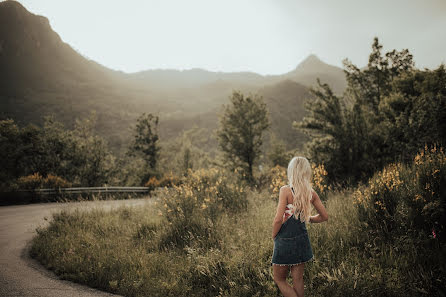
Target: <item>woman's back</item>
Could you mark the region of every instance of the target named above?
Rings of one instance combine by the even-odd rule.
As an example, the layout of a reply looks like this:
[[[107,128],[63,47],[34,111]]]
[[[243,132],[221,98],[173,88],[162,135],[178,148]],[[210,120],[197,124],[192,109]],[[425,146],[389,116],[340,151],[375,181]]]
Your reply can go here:
[[[289,162],[287,173],[289,185],[281,187],[279,194],[279,199],[275,216],[273,223],[272,235],[274,242],[274,249],[271,263],[273,266],[273,277],[281,292],[286,296],[303,296],[304,292],[303,275],[305,263],[313,259],[313,254],[306,226],[306,222],[316,223],[328,220],[328,215],[318,196],[311,186],[311,167],[309,161],[303,157],[295,157]],[[290,270],[293,278],[293,287],[288,284],[286,278]],[[318,215],[311,216],[311,205],[318,211]]]

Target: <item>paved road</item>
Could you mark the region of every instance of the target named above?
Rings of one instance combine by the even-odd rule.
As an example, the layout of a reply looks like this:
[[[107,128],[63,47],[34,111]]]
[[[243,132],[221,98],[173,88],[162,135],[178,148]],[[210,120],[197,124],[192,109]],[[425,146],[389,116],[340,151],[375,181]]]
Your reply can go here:
[[[77,208],[87,208],[98,207],[106,209],[112,209],[123,205],[134,206],[144,205],[153,201],[147,198],[138,199],[107,201],[74,202],[70,203],[47,203],[13,206],[4,206],[0,207],[0,296],[19,296],[23,297],[32,296],[40,297],[105,296],[117,296],[74,283],[68,281],[60,280],[51,272],[47,270],[36,261],[29,257],[30,240],[36,235],[35,229],[39,226],[45,226],[52,217],[52,213],[57,212],[63,209],[70,210]]]

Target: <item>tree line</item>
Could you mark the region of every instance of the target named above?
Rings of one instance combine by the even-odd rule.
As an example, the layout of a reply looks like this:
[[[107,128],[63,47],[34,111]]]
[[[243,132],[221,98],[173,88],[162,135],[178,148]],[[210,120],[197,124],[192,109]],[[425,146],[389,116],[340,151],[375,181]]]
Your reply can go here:
[[[415,68],[412,56],[407,49],[400,51],[395,50],[382,54],[382,46],[375,37],[367,67],[360,69],[347,59],[343,61],[348,85],[342,97],[335,95],[330,86],[319,81],[317,87],[309,89],[314,96],[306,104],[307,114],[301,122],[289,123],[295,128],[303,131],[311,137],[303,153],[314,163],[325,165],[330,183],[345,186],[366,180],[388,163],[399,161],[409,161],[426,143],[444,145],[446,134],[446,74],[444,64],[433,70]],[[53,174],[69,181],[74,185],[99,186],[106,184],[142,185],[152,177],[161,177],[159,162],[161,153],[168,148],[161,148],[158,133],[159,117],[150,113],[141,115],[133,128],[133,141],[129,145],[125,155],[117,157],[111,153],[105,140],[94,133],[96,116],[94,112],[89,118],[76,120],[73,130],[67,130],[51,116],[45,117],[43,128],[32,125],[20,128],[11,119],[0,121],[0,156],[4,162],[0,172],[2,190],[10,187],[18,178],[39,172],[43,176]],[[262,97],[234,91],[229,99],[229,104],[223,106],[216,135],[222,159],[208,162],[237,172],[250,184],[256,184],[255,168],[260,162],[265,133],[270,127],[268,111]],[[278,165],[285,166],[295,151],[286,151],[280,140],[273,137],[268,157],[271,166]],[[187,174],[187,169],[193,167],[192,155],[194,151],[190,142],[181,140],[182,145],[187,142],[187,147],[181,150],[180,174]],[[189,132],[183,135],[192,135],[196,132]]]

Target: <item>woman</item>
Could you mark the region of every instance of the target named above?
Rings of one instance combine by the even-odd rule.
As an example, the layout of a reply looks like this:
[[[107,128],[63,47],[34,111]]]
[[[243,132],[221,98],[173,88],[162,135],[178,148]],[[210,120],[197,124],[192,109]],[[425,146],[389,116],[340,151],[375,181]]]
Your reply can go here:
[[[284,296],[304,297],[304,287],[303,276],[305,263],[313,259],[313,254],[306,227],[306,222],[316,223],[320,223],[328,220],[328,215],[319,197],[312,188],[310,183],[312,174],[309,162],[305,157],[295,157],[289,162],[287,173],[289,185],[281,187],[279,195],[279,200],[275,217],[273,222],[272,235],[274,242],[274,249],[272,258],[273,274],[274,280],[277,285]],[[290,269],[293,281],[293,286],[288,285],[286,279]],[[317,209],[318,215],[310,216],[311,212],[311,204]]]

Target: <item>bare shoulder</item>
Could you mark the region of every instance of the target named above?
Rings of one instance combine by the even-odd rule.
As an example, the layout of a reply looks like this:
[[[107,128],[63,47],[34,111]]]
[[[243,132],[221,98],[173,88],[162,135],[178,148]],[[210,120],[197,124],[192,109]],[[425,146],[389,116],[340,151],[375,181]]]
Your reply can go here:
[[[285,185],[280,188],[280,192],[284,193],[288,195],[290,192],[291,194],[291,189],[289,185]]]
[[[287,205],[288,204],[293,203],[293,197],[290,186],[289,185],[285,185],[280,188],[280,192],[286,200]]]
[[[282,191],[286,190],[290,190],[290,189],[289,185],[285,185],[281,187],[280,190]]]

